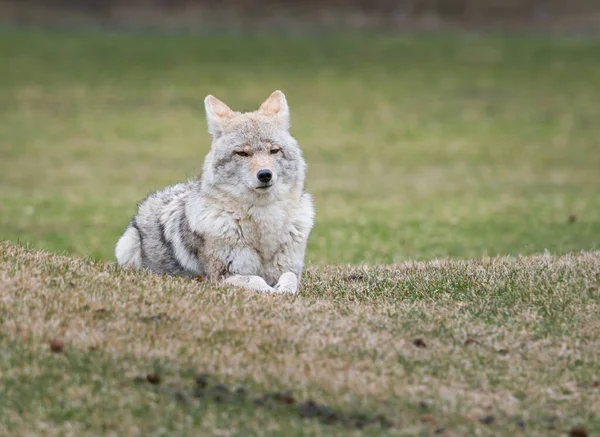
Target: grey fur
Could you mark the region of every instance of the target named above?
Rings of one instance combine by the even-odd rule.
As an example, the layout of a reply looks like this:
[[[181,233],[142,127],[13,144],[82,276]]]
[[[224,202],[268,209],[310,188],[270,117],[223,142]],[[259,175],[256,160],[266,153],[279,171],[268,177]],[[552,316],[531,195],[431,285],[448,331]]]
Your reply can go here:
[[[297,284],[302,272],[307,240],[313,225],[314,213],[311,196],[304,192],[305,164],[298,144],[289,133],[289,110],[283,93],[277,91],[271,95],[258,111],[247,113],[234,112],[211,95],[205,100],[209,130],[213,135],[212,147],[205,160],[202,174],[200,178],[168,187],[151,194],[138,205],[138,212],[117,244],[116,253],[118,264],[124,267],[147,269],[157,273],[190,277],[202,276],[212,281],[222,281],[242,287],[263,291],[297,291]],[[257,181],[256,170],[264,168],[270,169],[273,175],[270,184]]]

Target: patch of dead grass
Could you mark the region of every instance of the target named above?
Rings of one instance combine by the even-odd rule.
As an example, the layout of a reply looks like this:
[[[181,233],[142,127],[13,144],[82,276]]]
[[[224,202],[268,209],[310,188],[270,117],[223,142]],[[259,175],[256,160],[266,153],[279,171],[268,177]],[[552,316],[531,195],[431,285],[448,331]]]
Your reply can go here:
[[[600,395],[592,386],[596,379],[600,333],[598,326],[600,267],[600,253],[583,252],[571,255],[409,263],[394,266],[309,268],[299,296],[260,295],[183,279],[120,271],[112,265],[53,255],[3,243],[0,247],[0,308],[2,332],[10,339],[45,347],[56,337],[64,341],[66,349],[103,351],[117,356],[167,360],[219,375],[226,382],[248,381],[259,387],[293,389],[300,397],[310,397],[340,405],[365,408],[398,417],[397,423],[406,426],[420,421],[414,410],[397,411],[426,400],[440,419],[468,415],[478,417],[493,413],[501,420],[519,416],[540,423],[543,415],[556,415],[565,423],[600,411]],[[422,339],[427,347],[415,347],[415,339]],[[128,369],[132,376],[141,369]]]

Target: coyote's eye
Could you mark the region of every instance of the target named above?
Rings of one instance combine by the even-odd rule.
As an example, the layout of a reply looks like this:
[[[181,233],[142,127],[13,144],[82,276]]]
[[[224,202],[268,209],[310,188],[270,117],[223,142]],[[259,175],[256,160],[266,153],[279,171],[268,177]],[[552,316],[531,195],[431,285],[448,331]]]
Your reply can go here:
[[[246,152],[242,151],[234,151],[234,155],[235,154],[242,157],[247,157],[250,155]]]
[[[270,150],[270,153],[273,155],[278,153],[282,150],[279,148],[274,148]]]

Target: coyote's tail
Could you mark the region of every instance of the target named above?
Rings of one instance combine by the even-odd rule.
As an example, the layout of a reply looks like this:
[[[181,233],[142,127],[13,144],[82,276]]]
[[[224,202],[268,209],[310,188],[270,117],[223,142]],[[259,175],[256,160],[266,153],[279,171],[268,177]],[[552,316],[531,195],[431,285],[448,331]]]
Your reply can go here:
[[[140,233],[136,227],[132,224],[130,224],[118,242],[115,249],[115,255],[119,266],[127,268],[142,268],[142,250]]]

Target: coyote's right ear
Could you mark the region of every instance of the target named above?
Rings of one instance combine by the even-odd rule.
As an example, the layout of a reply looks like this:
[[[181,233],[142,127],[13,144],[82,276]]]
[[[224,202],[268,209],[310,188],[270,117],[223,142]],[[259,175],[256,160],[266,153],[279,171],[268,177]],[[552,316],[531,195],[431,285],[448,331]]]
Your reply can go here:
[[[222,132],[221,126],[223,121],[233,115],[233,111],[224,103],[212,95],[208,95],[204,100],[209,133],[214,136],[219,136]]]

